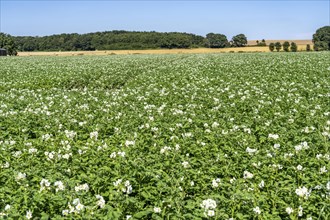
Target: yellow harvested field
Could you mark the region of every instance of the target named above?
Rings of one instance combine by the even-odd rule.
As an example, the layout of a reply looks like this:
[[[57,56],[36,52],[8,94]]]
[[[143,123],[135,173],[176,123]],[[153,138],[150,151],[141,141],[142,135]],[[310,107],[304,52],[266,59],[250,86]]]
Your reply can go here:
[[[42,52],[18,52],[18,56],[70,56],[93,55],[124,55],[147,54],[193,54],[214,53],[218,53],[241,52],[269,52],[268,46],[264,47],[253,47],[249,47],[231,48],[221,48],[217,49],[205,48],[183,49],[163,49],[141,50],[118,50],[96,51],[76,51]],[[298,51],[306,50],[306,44],[298,44]]]
[[[308,44],[313,45],[313,43],[311,39],[306,39],[308,40],[265,40],[267,45],[269,45],[271,43],[280,42],[282,44],[286,41],[291,42],[289,43],[294,42],[298,45],[304,45],[306,49],[306,45]],[[258,44],[255,42],[258,40],[248,40],[248,45],[254,45]],[[260,40],[259,40],[260,42],[262,41]]]

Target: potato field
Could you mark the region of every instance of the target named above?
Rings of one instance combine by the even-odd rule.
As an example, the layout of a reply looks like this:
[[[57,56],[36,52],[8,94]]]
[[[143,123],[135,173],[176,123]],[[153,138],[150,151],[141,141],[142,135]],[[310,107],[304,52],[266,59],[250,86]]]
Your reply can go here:
[[[221,220],[256,219],[330,219],[330,53],[246,53],[155,55],[77,56],[67,57],[0,57],[0,219],[174,219],[217,219]]]

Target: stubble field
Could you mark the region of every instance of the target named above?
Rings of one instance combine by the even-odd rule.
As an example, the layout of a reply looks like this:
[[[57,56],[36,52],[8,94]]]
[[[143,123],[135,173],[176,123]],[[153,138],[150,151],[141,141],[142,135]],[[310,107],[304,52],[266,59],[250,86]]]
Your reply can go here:
[[[5,57],[0,59],[0,218],[18,219],[261,219],[329,219],[330,207],[330,150],[330,53],[279,53],[227,54],[88,56],[60,57]]]

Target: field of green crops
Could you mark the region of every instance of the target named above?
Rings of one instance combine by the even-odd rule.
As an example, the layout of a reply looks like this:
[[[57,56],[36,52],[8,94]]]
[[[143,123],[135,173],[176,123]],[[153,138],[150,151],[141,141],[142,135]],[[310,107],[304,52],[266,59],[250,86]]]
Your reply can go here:
[[[328,220],[330,216],[330,53],[253,53],[247,54],[82,56],[76,57],[0,57],[0,219],[209,219],[321,219]]]

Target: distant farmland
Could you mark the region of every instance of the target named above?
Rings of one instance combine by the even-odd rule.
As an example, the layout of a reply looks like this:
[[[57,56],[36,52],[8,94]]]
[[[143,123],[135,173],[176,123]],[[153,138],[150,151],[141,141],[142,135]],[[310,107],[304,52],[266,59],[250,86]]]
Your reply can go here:
[[[295,42],[299,47],[299,45],[304,46],[306,46],[308,44],[313,45],[313,43],[311,39],[307,39],[309,40],[265,40],[267,45],[269,45],[271,43],[280,42],[282,44],[286,41],[291,42]],[[248,44],[249,46],[256,45],[256,41],[258,40],[248,40]],[[260,39],[259,41],[261,41]]]
[[[69,56],[90,55],[123,55],[132,54],[130,55],[137,54],[196,54],[217,53],[240,52],[269,52],[268,46],[263,47],[257,46],[251,46],[257,43],[254,39],[248,42],[249,47],[222,48],[205,48],[183,49],[162,49],[140,50],[107,50],[85,51],[68,51],[36,52],[19,52],[18,55],[21,56]],[[312,46],[313,44],[311,40],[266,40],[267,45],[272,42],[279,42],[283,43],[285,41],[293,42],[297,43],[298,47],[298,51],[302,51],[306,50],[306,45],[309,44]]]

